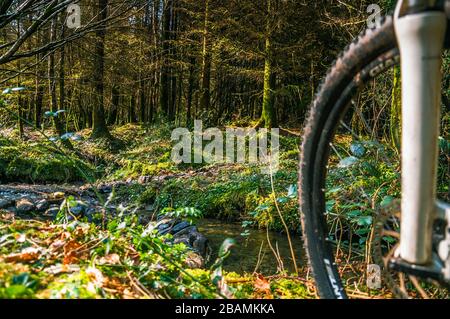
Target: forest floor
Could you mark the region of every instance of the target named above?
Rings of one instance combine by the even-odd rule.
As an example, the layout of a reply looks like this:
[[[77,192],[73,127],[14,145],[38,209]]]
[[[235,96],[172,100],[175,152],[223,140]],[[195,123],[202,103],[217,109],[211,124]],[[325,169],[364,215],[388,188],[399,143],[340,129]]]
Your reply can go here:
[[[280,136],[280,169],[271,175],[264,174],[257,164],[175,164],[171,159],[171,127],[162,125],[156,126],[127,125],[111,129],[113,140],[90,140],[88,129],[68,136],[74,149],[67,151],[49,130],[45,137],[33,130],[26,130],[24,138],[19,140],[16,130],[0,130],[0,298],[296,298],[313,298],[317,296],[302,247],[297,200],[297,175],[300,139],[296,135]],[[375,208],[388,204],[400,195],[398,161],[388,165],[372,154],[393,155],[381,145],[371,142],[355,144],[348,136],[338,136],[335,144],[352,156],[340,159],[332,158],[338,165],[327,177],[327,213],[331,211],[331,239],[354,248],[360,268],[365,270],[366,242],[372,230]],[[176,234],[160,234],[158,221],[160,216],[188,221],[199,227],[194,229],[204,233],[211,243],[201,263],[193,254],[197,251],[194,244],[177,243]],[[365,287],[364,270],[353,276],[351,296],[356,298],[393,297],[386,289],[370,292]],[[448,194],[448,164],[440,168],[439,194],[445,199]],[[441,150],[442,163],[448,163],[448,142]],[[354,234],[349,242],[336,236],[343,232]],[[362,188],[369,195],[370,201],[364,202],[359,195]]]
[[[133,125],[112,129],[114,141],[93,141],[88,138],[89,130],[78,132],[72,142],[74,149],[69,155],[60,153],[59,142],[50,141],[33,131],[26,131],[24,140],[19,140],[14,130],[2,130],[0,136],[0,298],[296,298],[315,298],[313,282],[308,277],[306,261],[299,265],[297,274],[287,264],[292,263],[292,257],[277,263],[280,256],[265,257],[276,266],[272,273],[253,271],[232,272],[227,270],[227,258],[234,254],[233,242],[224,233],[222,245],[211,253],[211,260],[201,268],[195,267],[186,262],[192,250],[184,244],[172,244],[171,235],[160,236],[154,230],[154,216],[159,211],[196,222],[205,218],[212,218],[238,226],[237,245],[254,236],[252,230],[265,229],[278,233],[285,230],[274,208],[271,180],[257,165],[233,164],[174,164],[170,158],[171,147],[169,126],[146,127]],[[274,186],[290,232],[298,235],[299,228],[295,195],[296,173],[299,140],[295,137],[281,137],[282,158],[280,171],[274,175]],[[89,214],[86,208],[80,215],[77,209],[83,205],[92,206]],[[296,247],[296,252],[303,255],[302,248]],[[254,263],[262,262],[257,255]],[[109,218],[103,218],[102,214],[111,214]],[[95,221],[96,213],[101,215]],[[287,237],[281,234],[279,240]]]

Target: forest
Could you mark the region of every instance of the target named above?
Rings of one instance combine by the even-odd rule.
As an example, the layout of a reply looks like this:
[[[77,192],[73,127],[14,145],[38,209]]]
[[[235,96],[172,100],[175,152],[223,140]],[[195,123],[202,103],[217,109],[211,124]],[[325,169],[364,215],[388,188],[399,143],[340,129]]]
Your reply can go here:
[[[298,199],[298,171],[304,121],[326,75],[342,51],[374,22],[383,24],[381,16],[392,12],[397,1],[389,0],[73,0],[0,0],[0,298],[74,298],[141,299],[219,298],[316,299],[318,295],[303,246]],[[366,266],[372,264],[370,255],[377,211],[400,196],[400,180],[401,88],[400,69],[397,64],[373,79],[351,100],[352,109],[343,116],[328,164],[326,207],[330,238],[336,245],[337,257],[347,262],[343,270],[349,283],[348,296],[361,299],[394,297],[389,287],[368,288]],[[195,121],[202,121],[203,129],[213,128],[227,136],[230,129],[244,128],[268,134],[279,143],[279,168],[268,174],[261,171],[261,163],[210,161],[173,162],[174,130],[181,127],[192,133]],[[445,51],[443,59],[442,108],[437,197],[450,201],[450,55]],[[449,298],[448,290],[417,287],[414,279],[411,283],[413,297]],[[395,235],[382,237],[381,245],[391,245]]]

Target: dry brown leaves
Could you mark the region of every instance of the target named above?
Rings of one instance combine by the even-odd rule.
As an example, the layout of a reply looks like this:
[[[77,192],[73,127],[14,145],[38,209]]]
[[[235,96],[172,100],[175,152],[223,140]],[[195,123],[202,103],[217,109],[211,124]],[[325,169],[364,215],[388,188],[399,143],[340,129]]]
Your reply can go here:
[[[20,252],[11,254],[4,257],[4,261],[7,262],[20,262],[24,263],[36,261],[40,257],[41,253],[41,250],[37,248],[33,247],[29,247],[24,249]]]
[[[273,295],[271,291],[271,286],[269,280],[264,277],[263,275],[259,274],[258,273],[254,282],[255,293],[257,298],[273,299]]]

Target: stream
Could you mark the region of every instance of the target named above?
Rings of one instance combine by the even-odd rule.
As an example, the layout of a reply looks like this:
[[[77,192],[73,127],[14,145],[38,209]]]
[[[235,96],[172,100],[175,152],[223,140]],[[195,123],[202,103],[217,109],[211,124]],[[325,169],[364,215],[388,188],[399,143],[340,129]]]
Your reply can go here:
[[[243,229],[240,223],[233,223],[212,219],[200,219],[196,224],[200,232],[208,238],[212,251],[212,256],[209,264],[213,263],[217,255],[220,247],[224,240],[228,238],[232,238],[236,241],[236,245],[232,250],[230,255],[224,263],[224,270],[241,274],[246,272],[251,274],[255,271],[264,275],[273,275],[277,273],[277,262],[267,242],[267,235],[265,230],[252,229],[248,237],[241,236]],[[285,271],[294,272],[294,268],[290,250],[286,234],[269,231],[269,237],[274,248],[278,247],[279,254],[283,263]],[[303,251],[303,243],[298,235],[291,235],[298,268],[306,263]],[[259,267],[255,269],[258,263]]]

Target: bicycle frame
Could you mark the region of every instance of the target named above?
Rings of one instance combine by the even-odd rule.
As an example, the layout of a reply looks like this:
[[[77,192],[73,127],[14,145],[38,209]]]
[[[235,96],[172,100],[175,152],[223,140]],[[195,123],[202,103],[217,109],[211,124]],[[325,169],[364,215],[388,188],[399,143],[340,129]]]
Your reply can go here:
[[[437,203],[436,189],[437,183],[438,147],[438,140],[440,125],[441,93],[442,74],[441,69],[445,35],[447,28],[447,16],[445,12],[436,10],[432,11],[425,9],[437,1],[419,0],[402,0],[397,5],[394,25],[401,56],[402,88],[402,209],[400,244],[396,257],[410,264],[425,266],[433,266],[432,240],[433,224],[438,217],[448,221],[450,217],[450,205],[443,203]],[[449,249],[450,235],[446,229],[447,238],[439,249],[439,255],[446,264],[445,277],[450,279],[450,266]],[[401,16],[400,13],[414,7],[412,12]]]

